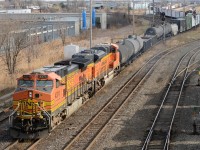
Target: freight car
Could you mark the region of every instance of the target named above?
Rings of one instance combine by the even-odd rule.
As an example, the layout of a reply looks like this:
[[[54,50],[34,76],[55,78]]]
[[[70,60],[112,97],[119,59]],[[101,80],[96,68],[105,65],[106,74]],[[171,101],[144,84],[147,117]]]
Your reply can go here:
[[[9,130],[10,134],[13,138],[28,139],[33,139],[40,138],[47,135],[57,124],[65,118],[70,115],[82,106],[84,102],[94,95],[96,91],[102,87],[116,75],[117,75],[121,68],[128,65],[141,53],[147,50],[165,36],[177,35],[178,30],[180,33],[180,28],[179,24],[174,23],[165,25],[165,33],[163,25],[156,27],[152,27],[147,29],[143,37],[135,36],[129,36],[121,41],[120,41],[115,44],[99,44],[88,50],[84,50],[74,54],[69,59],[60,61],[53,64],[33,71],[32,73],[26,74],[17,79],[18,81],[17,87],[13,97],[13,111],[9,118],[10,124],[10,128]],[[190,28],[185,28],[186,31]]]
[[[166,37],[172,36],[173,34],[173,36],[177,34],[178,30],[178,26],[177,24],[173,24],[167,23],[164,25],[160,25],[156,27],[151,27],[146,30],[145,35],[147,37],[156,36],[158,40],[159,40],[163,39],[164,35]]]
[[[174,10],[168,9],[158,8],[160,9],[155,9],[156,11],[155,13],[159,14],[164,13],[166,17],[171,18],[170,24],[171,23],[173,23],[178,25],[178,31],[180,32],[184,32],[193,28],[197,26],[199,26],[200,22],[200,14],[196,13],[196,10],[191,10],[186,12]]]
[[[133,60],[136,55],[138,55],[143,47],[143,41],[144,43],[143,39],[139,36],[135,36],[129,35],[128,38],[123,39],[123,40],[118,42],[117,45],[119,46],[120,58],[120,62],[121,66],[122,66],[132,63]]]

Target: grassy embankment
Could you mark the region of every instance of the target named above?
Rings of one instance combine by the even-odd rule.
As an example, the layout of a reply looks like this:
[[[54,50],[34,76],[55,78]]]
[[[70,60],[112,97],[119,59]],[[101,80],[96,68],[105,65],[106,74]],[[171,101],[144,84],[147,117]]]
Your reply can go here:
[[[1,96],[11,91],[15,88],[16,84],[16,78],[17,78],[26,73],[30,72],[35,69],[39,68],[43,66],[51,64],[62,59],[63,59],[63,52],[64,48],[60,39],[57,40],[40,44],[33,47],[32,52],[34,52],[31,57],[31,61],[32,62],[28,63],[27,56],[27,52],[26,50],[22,50],[18,58],[16,70],[16,73],[14,74],[14,78],[12,79],[8,76],[5,65],[1,59],[0,60],[0,69],[1,73],[0,80],[0,96]],[[108,30],[94,29],[93,32],[93,45],[100,43],[111,42],[111,38],[120,38],[127,37],[127,35],[131,34],[130,30],[132,30],[132,26],[130,24],[129,26],[123,27],[114,27]],[[89,32],[83,34],[78,37],[74,37],[68,38],[66,40],[66,45],[71,44],[75,44],[81,46],[79,47],[84,47],[88,48],[89,46]],[[136,27],[135,31],[138,35],[143,34],[148,25],[148,22],[144,20],[140,19],[139,19],[137,20],[136,21]]]

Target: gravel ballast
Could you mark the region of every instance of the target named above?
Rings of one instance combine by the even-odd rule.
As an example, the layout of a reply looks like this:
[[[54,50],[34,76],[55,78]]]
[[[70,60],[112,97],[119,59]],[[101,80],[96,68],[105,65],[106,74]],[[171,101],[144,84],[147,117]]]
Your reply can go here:
[[[163,89],[167,83],[169,78],[172,71],[175,66],[175,62],[177,62],[177,58],[181,57],[188,49],[183,49],[175,53],[176,55],[172,54],[165,59],[157,66],[155,70],[150,77],[146,82],[143,89],[142,88],[134,98],[134,101],[130,102],[120,114],[119,116],[112,121],[109,127],[109,131],[106,132],[106,136],[102,135],[104,137],[97,141],[101,142],[93,149],[115,148],[123,146],[126,150],[130,145],[135,145],[135,149],[140,144],[149,121],[144,122],[143,120],[150,120],[154,111],[154,108],[157,108],[156,104],[159,100],[160,94]],[[62,149],[69,141],[84,125],[97,111],[101,107],[105,104],[108,100],[136,71],[146,61],[151,57],[160,51],[164,50],[159,48],[162,47],[162,42],[161,45],[156,46],[155,48],[147,52],[137,59],[133,64],[128,67],[121,73],[110,83],[99,92],[86,104],[74,114],[67,119],[52,132],[50,136],[40,142],[36,149]]]
[[[177,51],[171,54],[162,60],[156,67],[149,78],[145,82],[142,88],[138,90],[138,93],[132,97],[129,102],[125,105],[116,118],[113,119],[106,130],[101,136],[96,144],[92,149],[110,149],[115,150],[120,149],[141,149],[141,143],[145,136],[147,130],[150,125],[162,96],[162,93],[170,78],[177,62],[187,51],[192,49],[192,47],[199,44],[196,41],[191,48],[181,48]],[[48,137],[42,140],[34,149],[60,150],[71,140],[92,117],[120,88],[124,84],[147,60],[168,47],[166,44],[161,43],[159,44],[143,54],[129,66],[125,69],[115,78],[92,98],[83,106],[75,113],[71,116],[63,121],[60,125],[55,128]],[[180,128],[180,135],[176,136],[173,136],[171,147],[175,149],[179,149],[185,146],[184,141],[191,143],[193,146],[199,142],[198,136],[195,135],[190,138],[189,137],[192,130],[190,121],[188,121],[188,125],[182,125],[187,119],[191,119],[189,115],[179,122],[183,127]],[[192,93],[196,90],[190,89],[194,91],[189,90],[188,93],[191,94],[187,100],[189,105],[191,105],[190,100]],[[184,117],[184,115],[192,113],[191,111],[187,112],[183,111],[181,116]],[[197,98],[194,94],[193,98],[194,104]],[[0,149],[5,149],[5,146],[1,146]],[[174,38],[171,38],[172,44]],[[193,78],[197,78],[195,74]],[[196,89],[197,94],[198,93],[198,89]],[[195,83],[196,79],[193,82]]]

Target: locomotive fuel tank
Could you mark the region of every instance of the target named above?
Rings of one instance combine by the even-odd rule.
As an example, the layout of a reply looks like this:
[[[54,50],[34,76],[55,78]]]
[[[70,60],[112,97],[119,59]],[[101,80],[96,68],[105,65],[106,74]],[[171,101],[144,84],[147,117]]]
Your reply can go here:
[[[118,43],[120,55],[120,61],[122,65],[127,63],[127,62],[131,61],[132,57],[134,56],[142,49],[143,45],[143,39],[141,37],[133,35],[129,35],[129,37],[125,39],[124,39]]]

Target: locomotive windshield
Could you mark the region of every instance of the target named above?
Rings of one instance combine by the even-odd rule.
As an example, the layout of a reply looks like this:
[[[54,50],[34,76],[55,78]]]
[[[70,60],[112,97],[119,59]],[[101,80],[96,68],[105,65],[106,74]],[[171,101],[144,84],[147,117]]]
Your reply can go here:
[[[42,91],[51,92],[51,91],[53,88],[53,81],[49,80],[37,80],[36,83],[36,89]]]
[[[24,87],[27,88],[25,87],[29,88],[34,86],[34,81],[32,80],[19,80],[18,83],[18,87]]]

